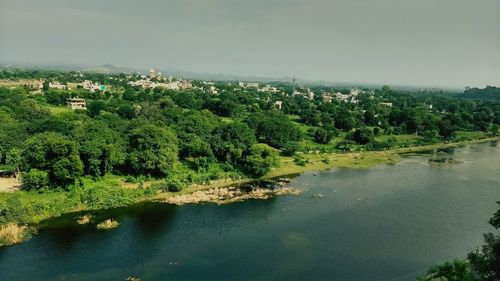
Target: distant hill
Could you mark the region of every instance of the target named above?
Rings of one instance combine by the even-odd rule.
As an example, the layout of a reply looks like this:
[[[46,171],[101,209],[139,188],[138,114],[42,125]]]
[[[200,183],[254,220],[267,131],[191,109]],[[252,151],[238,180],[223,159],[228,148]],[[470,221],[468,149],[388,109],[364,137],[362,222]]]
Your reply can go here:
[[[483,100],[500,101],[500,89],[499,87],[491,86],[487,86],[487,87],[483,89],[475,88],[470,88],[465,90],[463,94],[458,95],[458,97],[472,99]]]
[[[19,68],[21,69],[67,71],[76,71],[106,73],[124,73],[128,74],[135,73],[140,73],[147,74],[150,68],[131,67],[115,66],[110,64],[96,65],[86,65],[57,62],[52,64],[48,63],[42,64],[18,63],[10,62],[8,63],[0,61],[0,70],[6,70]],[[169,67],[151,67],[165,75],[187,79],[221,81],[238,81],[268,83],[282,83],[289,84],[295,79],[291,76],[275,77],[251,76],[245,76],[221,73],[217,74],[211,73],[204,73],[185,71]],[[302,79],[296,76],[295,83],[304,86],[330,86],[340,88],[350,88],[355,87],[375,89],[383,87],[386,83],[341,82],[335,81]],[[406,91],[417,91],[432,90],[436,91],[443,90],[449,92],[456,92],[460,89],[448,87],[422,86],[398,85],[389,83],[390,89]]]
[[[18,64],[5,64],[0,63],[0,70],[18,69],[31,70],[37,70],[70,71],[82,71],[86,72],[109,73],[133,73],[139,71],[133,68],[125,67],[119,67],[108,64],[100,65],[88,65],[66,64]],[[144,72],[147,70],[139,70]]]

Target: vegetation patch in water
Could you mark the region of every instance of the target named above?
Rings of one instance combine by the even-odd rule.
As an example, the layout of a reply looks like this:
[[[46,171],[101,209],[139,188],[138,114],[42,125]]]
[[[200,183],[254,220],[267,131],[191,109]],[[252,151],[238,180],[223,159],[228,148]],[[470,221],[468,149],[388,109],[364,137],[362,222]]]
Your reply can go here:
[[[115,220],[111,219],[108,219],[96,225],[96,228],[99,229],[110,229],[115,228],[119,226],[119,222]]]
[[[20,243],[29,238],[28,226],[24,225],[19,225],[14,223],[10,223],[0,227],[0,247],[13,245],[16,244]]]
[[[92,218],[92,215],[90,214],[84,214],[86,215],[79,216],[77,219],[77,223],[81,225],[90,223]]]
[[[462,163],[462,161],[450,158],[444,158],[440,159],[430,159],[428,160],[432,167],[433,166],[441,166],[454,165]]]

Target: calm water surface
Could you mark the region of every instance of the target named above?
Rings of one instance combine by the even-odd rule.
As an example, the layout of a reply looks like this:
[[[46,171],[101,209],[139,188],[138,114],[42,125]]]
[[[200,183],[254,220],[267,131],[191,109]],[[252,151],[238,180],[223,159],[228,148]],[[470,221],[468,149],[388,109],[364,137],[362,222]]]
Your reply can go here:
[[[173,206],[155,203],[142,204],[134,207],[97,213],[98,218],[117,218],[121,224],[119,228],[100,232],[92,226],[64,225],[68,220],[74,220],[74,214],[53,220],[59,226],[43,230],[29,241],[17,246],[0,249],[0,280],[124,280],[130,276],[140,277],[142,281],[156,280],[411,280],[434,263],[462,256],[482,243],[482,233],[494,230],[486,223],[497,208],[495,201],[500,200],[500,144],[488,143],[406,157],[402,163],[361,170],[337,169],[317,175],[306,173],[294,179],[290,186],[305,189],[299,196],[283,196],[264,201],[254,200],[221,206],[209,204],[203,205]]]

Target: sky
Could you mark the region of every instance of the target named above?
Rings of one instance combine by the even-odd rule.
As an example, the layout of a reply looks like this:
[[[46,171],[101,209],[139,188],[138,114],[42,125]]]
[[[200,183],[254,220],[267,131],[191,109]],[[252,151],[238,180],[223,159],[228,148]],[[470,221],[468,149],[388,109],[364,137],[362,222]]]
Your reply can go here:
[[[198,73],[227,74],[246,76],[279,77],[295,76],[300,79],[416,86],[437,86],[454,87],[495,85],[500,86],[500,0],[180,0],[0,0],[0,63],[61,64],[105,64],[141,68],[169,68]]]

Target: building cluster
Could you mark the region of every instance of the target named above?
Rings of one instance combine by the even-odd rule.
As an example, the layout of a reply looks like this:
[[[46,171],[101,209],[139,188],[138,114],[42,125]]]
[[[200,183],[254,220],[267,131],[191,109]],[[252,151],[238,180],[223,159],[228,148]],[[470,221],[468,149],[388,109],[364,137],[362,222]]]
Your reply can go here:
[[[326,92],[322,94],[322,98],[324,102],[331,102],[335,100],[339,102],[344,102],[356,104],[359,102],[358,97],[360,94],[367,93],[366,91],[361,90],[357,88],[352,88],[348,94],[340,93],[342,92],[330,93]]]
[[[97,90],[103,92],[109,90],[109,86],[103,85],[99,83],[91,81],[92,80],[86,80],[81,83],[71,83],[63,84],[57,81],[49,82],[48,87],[52,89],[56,89],[63,90],[67,89],[74,90],[78,88],[82,88],[89,91],[93,93],[97,91]]]
[[[109,88],[105,85],[102,85],[98,83],[94,82],[90,80],[85,80],[85,81],[81,83],[83,89],[89,90],[90,92],[94,92],[97,90],[104,92]]]
[[[143,75],[139,76],[140,79],[127,82],[129,85],[144,88],[151,88],[153,89],[159,87],[172,90],[183,90],[193,88],[192,81],[179,79],[180,80],[175,80],[171,77],[162,77],[161,72],[157,72],[153,69],[151,69],[148,75]],[[132,77],[129,77],[130,80]]]
[[[315,96],[315,93],[308,88],[302,89],[298,88],[293,90],[292,96],[302,96],[310,100],[314,100]]]
[[[279,89],[273,86],[269,85],[265,85],[264,87],[260,88],[258,88],[258,92],[277,93],[281,92],[280,91]]]

